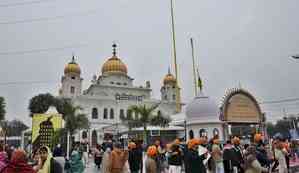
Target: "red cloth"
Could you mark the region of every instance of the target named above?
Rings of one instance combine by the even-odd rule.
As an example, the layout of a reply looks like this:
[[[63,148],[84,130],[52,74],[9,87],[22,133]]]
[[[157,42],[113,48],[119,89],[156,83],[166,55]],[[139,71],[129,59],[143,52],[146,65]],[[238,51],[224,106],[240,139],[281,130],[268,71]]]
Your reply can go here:
[[[27,164],[26,159],[26,155],[25,151],[21,150],[16,150],[13,154],[10,162],[6,168],[5,169],[3,173],[38,173],[32,169],[34,168]]]

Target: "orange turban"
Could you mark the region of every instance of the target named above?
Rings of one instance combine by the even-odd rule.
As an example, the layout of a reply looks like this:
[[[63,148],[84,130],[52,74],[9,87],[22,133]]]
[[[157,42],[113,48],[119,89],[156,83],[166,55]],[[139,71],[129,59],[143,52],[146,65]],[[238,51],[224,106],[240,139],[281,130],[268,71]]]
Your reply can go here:
[[[255,134],[254,138],[254,142],[257,143],[261,142],[263,139],[263,138],[262,134],[256,133],[258,134]]]
[[[236,145],[239,145],[240,143],[240,139],[238,137],[234,137],[232,140],[232,143]]]
[[[188,147],[189,149],[194,147],[196,145],[200,145],[201,144],[201,140],[197,139],[194,138],[194,139],[189,140],[188,143]]]
[[[151,146],[149,147],[148,147],[147,151],[147,155],[151,157],[155,156],[157,154],[157,150],[156,146]]]
[[[136,148],[136,144],[134,142],[130,142],[128,145],[129,150],[130,149],[132,149]]]

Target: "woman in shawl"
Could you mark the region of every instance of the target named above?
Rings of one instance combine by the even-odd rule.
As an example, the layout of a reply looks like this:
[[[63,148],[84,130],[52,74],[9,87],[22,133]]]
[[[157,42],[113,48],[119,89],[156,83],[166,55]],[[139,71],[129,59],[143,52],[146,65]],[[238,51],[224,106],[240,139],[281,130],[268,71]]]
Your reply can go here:
[[[3,173],[36,173],[36,172],[27,162],[27,158],[26,154],[24,150],[17,150],[13,152],[10,163],[8,165],[4,170]]]
[[[84,171],[84,166],[81,155],[80,154],[77,147],[72,151],[71,156],[69,161],[70,167],[67,171],[69,173],[83,173]]]
[[[268,169],[261,166],[261,165],[258,161],[256,157],[256,147],[254,146],[249,146],[246,151],[245,156],[245,173],[260,173],[264,172],[267,173],[268,171]]]
[[[38,173],[62,173],[63,171],[62,167],[58,162],[54,160],[50,149],[46,146],[44,146],[39,149],[39,157],[40,157],[38,166],[37,167]]]
[[[0,172],[7,166],[8,160],[6,152],[4,151],[4,147],[1,143],[0,145]]]

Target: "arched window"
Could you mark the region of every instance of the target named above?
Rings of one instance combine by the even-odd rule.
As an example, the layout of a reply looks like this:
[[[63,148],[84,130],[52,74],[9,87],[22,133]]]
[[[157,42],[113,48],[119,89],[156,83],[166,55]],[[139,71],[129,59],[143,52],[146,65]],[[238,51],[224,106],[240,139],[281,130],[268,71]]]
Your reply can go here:
[[[219,129],[215,128],[213,130],[213,135],[214,137],[218,136],[219,138]]]
[[[75,87],[73,86],[71,86],[70,89],[71,94],[74,94],[75,92]]]
[[[98,119],[98,109],[96,108],[92,108],[92,119]]]
[[[207,131],[204,129],[200,129],[199,132],[199,136],[202,137],[206,137],[207,135]]]
[[[189,139],[193,139],[194,138],[194,134],[193,130],[190,130],[189,133]]]
[[[120,117],[124,117],[125,116],[124,111],[124,109],[120,109]]]
[[[158,110],[157,115],[159,115],[159,116],[163,114],[160,112],[162,111]]]
[[[106,108],[104,108],[103,119],[108,119],[108,109]]]
[[[133,114],[132,110],[128,109],[127,112],[127,118],[130,119],[132,118],[132,112]]]
[[[82,134],[82,139],[86,139],[87,137],[88,136],[86,131],[83,131]]]
[[[176,95],[174,93],[173,98],[173,100],[176,100]]]
[[[97,134],[96,130],[93,130],[92,133],[92,145],[94,148],[97,144]]]
[[[114,119],[114,111],[111,107],[110,112],[110,119]]]

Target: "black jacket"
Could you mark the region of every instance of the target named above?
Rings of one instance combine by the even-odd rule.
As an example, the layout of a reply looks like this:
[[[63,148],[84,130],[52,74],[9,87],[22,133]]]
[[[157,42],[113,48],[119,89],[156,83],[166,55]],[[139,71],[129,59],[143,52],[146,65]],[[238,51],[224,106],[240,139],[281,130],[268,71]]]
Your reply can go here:
[[[256,157],[259,162],[260,163],[262,167],[270,167],[271,162],[268,158],[267,153],[265,150],[258,147],[257,148],[256,153]]]
[[[142,157],[142,153],[141,151],[137,149],[132,149],[134,150],[129,151],[129,158],[128,160],[131,172],[140,170],[141,168]]]
[[[168,164],[171,165],[177,166],[181,166],[183,161],[183,154],[181,150],[176,150],[178,151],[171,152],[169,153],[168,160]],[[176,152],[178,153],[175,153]]]
[[[234,146],[232,149],[232,165],[233,167],[237,167],[238,168],[238,172],[241,173],[245,172],[244,171],[242,167],[243,163],[244,165],[244,161],[243,157],[242,152],[239,146]]]
[[[186,170],[186,173],[206,173],[206,169],[203,163],[204,159],[205,161],[205,156],[203,155],[199,156],[198,152],[193,150],[189,150],[187,153],[187,161],[189,165],[188,168],[188,170]]]

